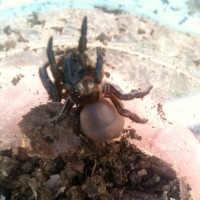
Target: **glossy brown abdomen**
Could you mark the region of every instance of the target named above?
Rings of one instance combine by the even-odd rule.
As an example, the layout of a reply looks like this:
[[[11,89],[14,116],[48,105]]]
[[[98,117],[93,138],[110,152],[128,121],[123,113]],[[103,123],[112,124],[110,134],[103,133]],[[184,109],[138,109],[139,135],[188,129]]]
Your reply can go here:
[[[119,114],[113,104],[108,100],[104,99],[100,99],[100,100],[93,103],[87,104],[86,104],[81,112],[80,116],[80,120],[81,128],[84,134],[95,142],[101,142],[115,138],[120,136],[122,130],[124,125],[124,117]]]

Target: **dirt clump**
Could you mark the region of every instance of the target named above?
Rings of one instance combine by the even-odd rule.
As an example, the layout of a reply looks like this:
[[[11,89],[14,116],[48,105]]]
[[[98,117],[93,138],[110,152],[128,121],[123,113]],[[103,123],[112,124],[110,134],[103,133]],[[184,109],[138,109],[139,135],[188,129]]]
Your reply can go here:
[[[21,160],[19,155],[4,155],[0,157],[1,163],[0,167],[1,171],[0,178],[0,192],[8,199],[71,199],[75,200],[82,199],[129,199],[145,199],[152,200],[161,199],[164,195],[167,198],[179,199],[179,183],[175,173],[166,163],[154,157],[147,156],[130,143],[124,136],[120,141],[115,141],[102,144],[92,150],[88,146],[84,144],[78,147],[76,151],[70,154],[59,156],[54,159],[41,158],[35,157],[29,157],[25,160]]]
[[[20,146],[17,153],[12,152],[12,149],[6,150],[0,152],[0,192],[6,199],[25,200],[30,200],[34,199],[43,200],[65,200],[63,199],[76,200],[96,199],[103,200],[127,200],[131,199],[142,200],[170,199],[170,198],[178,200],[180,191],[179,182],[173,169],[165,162],[153,156],[147,155],[132,144],[131,141],[133,133],[132,129],[124,130],[121,139],[90,146],[75,135],[71,129],[71,115],[54,126],[49,125],[49,120],[59,112],[61,105],[50,103],[33,109],[28,113],[24,117],[20,124],[20,126],[27,137],[31,140],[32,150],[36,154],[30,154],[29,150]],[[68,146],[64,149],[64,143]]]

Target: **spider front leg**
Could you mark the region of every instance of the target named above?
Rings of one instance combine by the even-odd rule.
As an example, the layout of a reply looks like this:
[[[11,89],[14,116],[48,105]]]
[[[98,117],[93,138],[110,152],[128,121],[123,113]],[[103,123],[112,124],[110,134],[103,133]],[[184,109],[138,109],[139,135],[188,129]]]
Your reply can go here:
[[[47,72],[47,68],[49,65],[49,63],[46,63],[44,66],[39,69],[39,75],[43,85],[47,92],[49,96],[49,100],[50,99],[55,102],[60,102],[61,100],[58,89],[54,84],[49,77],[49,76]]]
[[[83,19],[82,25],[81,28],[81,35],[79,41],[78,50],[80,54],[84,54],[85,50],[86,50],[87,40],[86,36],[87,34],[87,18],[86,15]]]
[[[60,96],[60,101],[62,97],[62,88],[63,90],[62,78],[61,73],[56,63],[54,53],[52,47],[53,49],[53,37],[50,37],[47,45],[47,55],[49,62],[50,65],[50,69],[54,79],[54,83],[58,91],[58,95]]]
[[[97,84],[100,84],[103,76],[103,61],[102,52],[100,47],[98,47],[96,51],[97,51],[97,59],[95,71],[95,80]]]
[[[85,53],[87,46],[87,18],[86,15],[83,19],[81,29],[81,35],[79,40],[78,51],[78,55],[79,63],[83,66],[85,66],[87,61],[87,55]]]
[[[55,58],[53,51],[53,37],[51,36],[48,41],[47,48],[47,55],[49,62],[51,71],[53,76],[56,82],[57,81],[61,81],[61,76],[59,71],[56,65]]]
[[[50,37],[48,43],[47,48],[47,52],[48,62],[44,66],[39,69],[39,75],[43,85],[47,92],[51,100],[56,102],[60,102],[62,98],[62,92],[63,86],[62,82],[61,73],[58,67],[55,62],[55,57],[52,49],[53,43],[53,39],[54,38]],[[53,76],[54,80],[54,84],[51,80],[47,72],[47,67],[50,66],[51,72]]]

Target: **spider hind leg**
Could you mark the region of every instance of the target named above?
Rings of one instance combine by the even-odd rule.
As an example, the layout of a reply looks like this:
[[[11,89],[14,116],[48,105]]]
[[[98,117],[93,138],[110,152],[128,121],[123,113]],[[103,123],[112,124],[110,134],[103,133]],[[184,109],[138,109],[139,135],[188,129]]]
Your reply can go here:
[[[119,113],[123,116],[129,118],[133,121],[137,123],[139,123],[143,124],[147,122],[148,120],[149,119],[142,118],[140,117],[136,114],[128,110],[123,108],[121,104],[117,98],[113,96],[109,96],[110,99]]]

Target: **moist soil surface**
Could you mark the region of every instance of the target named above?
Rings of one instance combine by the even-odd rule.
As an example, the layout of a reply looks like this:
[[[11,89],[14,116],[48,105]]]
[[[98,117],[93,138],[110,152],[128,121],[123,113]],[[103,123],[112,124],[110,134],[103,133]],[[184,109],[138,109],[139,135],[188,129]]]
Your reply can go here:
[[[35,108],[25,115],[19,125],[30,142],[32,148],[24,146],[19,147],[17,154],[12,151],[12,149],[1,151],[0,162],[0,193],[4,195],[7,199],[19,200],[46,199],[50,200],[57,199],[55,200],[67,199],[74,200],[97,199],[103,200],[110,199],[130,200],[134,199],[138,200],[175,199],[179,199],[180,187],[175,171],[165,162],[153,156],[147,155],[132,144],[131,141],[134,136],[134,131],[131,129],[124,129],[124,132],[119,140],[111,141],[96,145],[83,142],[79,137],[70,132],[71,128],[71,120],[72,116],[65,117],[62,121],[54,125],[50,124],[49,119],[56,115],[59,111],[62,105],[57,103],[49,103]],[[62,145],[63,140],[66,144],[66,150]],[[56,150],[54,144],[58,145]]]

